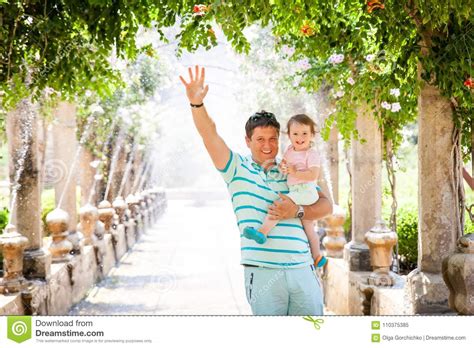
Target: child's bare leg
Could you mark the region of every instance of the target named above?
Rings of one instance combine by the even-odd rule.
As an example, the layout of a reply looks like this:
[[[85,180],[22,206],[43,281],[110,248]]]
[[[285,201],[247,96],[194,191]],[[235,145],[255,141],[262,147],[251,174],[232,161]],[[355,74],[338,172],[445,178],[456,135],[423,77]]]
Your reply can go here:
[[[266,236],[267,236],[271,229],[272,229],[276,226],[279,221],[280,220],[273,220],[269,219],[269,215],[266,215],[264,221],[262,225],[258,230]]]
[[[314,262],[316,267],[325,267],[327,264],[327,258],[321,253],[320,246],[320,241],[318,233],[314,229],[314,222],[311,220],[302,220],[302,223],[310,245],[310,248]]]
[[[320,241],[319,236],[314,230],[314,221],[312,220],[302,220],[302,223],[309,242],[312,255],[313,259],[316,260],[318,259],[321,253],[320,248]]]
[[[265,218],[264,222],[260,228],[258,230],[254,228],[249,226],[244,228],[243,233],[244,237],[248,238],[253,240],[259,244],[263,244],[267,241],[267,236],[271,229],[275,227],[275,225],[280,221],[278,220],[273,220],[269,219],[268,214]]]

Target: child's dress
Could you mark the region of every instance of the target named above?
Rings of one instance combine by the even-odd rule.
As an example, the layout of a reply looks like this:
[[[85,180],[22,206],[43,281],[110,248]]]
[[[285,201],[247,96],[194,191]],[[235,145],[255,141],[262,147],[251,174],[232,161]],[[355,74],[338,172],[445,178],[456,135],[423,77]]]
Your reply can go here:
[[[298,205],[310,205],[315,203],[320,198],[317,190],[315,181],[307,181],[295,178],[292,174],[288,174],[287,181],[289,189],[289,193],[287,196],[291,198],[294,203]],[[284,158],[289,165],[294,165],[297,171],[302,171],[307,170],[313,167],[320,167],[320,157],[317,151],[312,147],[305,151],[295,151],[292,145],[290,144],[284,154]]]

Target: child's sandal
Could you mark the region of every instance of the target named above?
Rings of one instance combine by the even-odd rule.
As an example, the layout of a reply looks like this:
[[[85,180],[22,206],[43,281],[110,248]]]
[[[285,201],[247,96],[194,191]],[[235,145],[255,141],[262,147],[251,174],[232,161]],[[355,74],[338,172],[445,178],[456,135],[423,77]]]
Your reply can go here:
[[[318,268],[324,267],[327,264],[328,260],[324,255],[321,255],[315,260],[314,265]]]

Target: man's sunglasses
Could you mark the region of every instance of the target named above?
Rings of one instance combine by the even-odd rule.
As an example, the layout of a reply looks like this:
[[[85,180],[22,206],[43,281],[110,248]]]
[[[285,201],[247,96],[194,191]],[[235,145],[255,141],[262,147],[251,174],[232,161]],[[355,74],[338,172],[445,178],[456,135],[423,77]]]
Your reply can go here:
[[[261,118],[274,119],[276,120],[275,115],[272,113],[264,111],[260,112],[258,112],[251,116],[250,119],[252,121],[256,121]]]

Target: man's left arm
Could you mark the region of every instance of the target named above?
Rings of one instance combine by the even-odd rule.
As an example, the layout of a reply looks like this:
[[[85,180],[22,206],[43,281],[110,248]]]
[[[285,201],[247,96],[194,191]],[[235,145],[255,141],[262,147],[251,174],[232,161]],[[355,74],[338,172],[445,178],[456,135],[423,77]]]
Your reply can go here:
[[[268,213],[270,219],[274,219],[281,220],[295,218],[297,213],[298,207],[290,198],[284,195],[280,194],[280,199],[276,201],[269,207]],[[304,219],[311,220],[318,220],[332,214],[333,208],[332,202],[330,200],[323,192],[319,192],[319,197],[318,201],[311,205],[303,206],[304,210]]]

